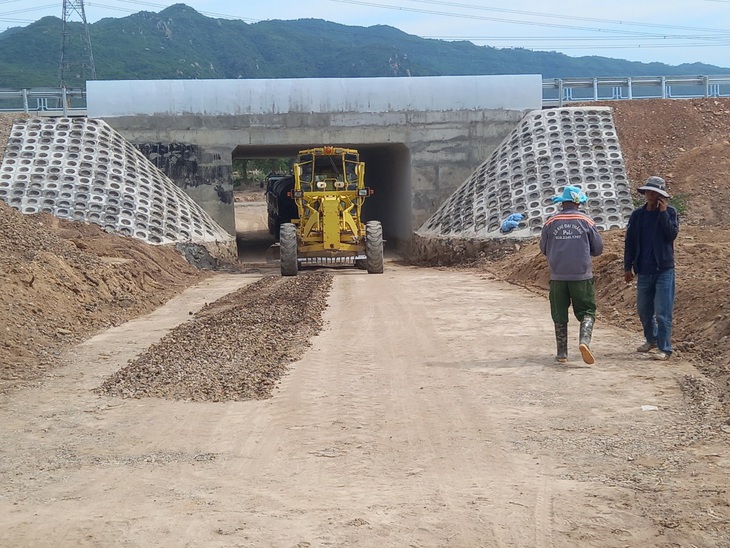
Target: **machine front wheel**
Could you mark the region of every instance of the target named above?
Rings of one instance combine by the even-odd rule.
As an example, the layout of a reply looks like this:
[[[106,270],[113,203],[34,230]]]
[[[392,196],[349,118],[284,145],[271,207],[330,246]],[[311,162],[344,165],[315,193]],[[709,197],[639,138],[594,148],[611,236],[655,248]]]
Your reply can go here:
[[[382,224],[378,221],[370,221],[366,223],[366,268],[368,273],[373,274],[383,273],[384,268],[383,247]]]

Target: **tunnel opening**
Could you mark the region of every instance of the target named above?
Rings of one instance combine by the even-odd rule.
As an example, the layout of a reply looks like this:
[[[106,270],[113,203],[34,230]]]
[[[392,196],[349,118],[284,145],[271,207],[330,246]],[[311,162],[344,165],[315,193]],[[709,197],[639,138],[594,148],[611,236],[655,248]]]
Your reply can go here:
[[[290,145],[237,145],[231,155],[234,168],[252,160],[265,161],[263,165],[277,165],[273,160],[279,160],[278,165],[291,167],[299,151],[310,148],[332,145],[359,150],[361,161],[365,162],[365,184],[374,191],[364,205],[362,214],[365,221],[378,219],[382,224],[386,251],[397,252],[409,241],[412,231],[411,166],[410,150],[402,143],[358,143],[329,142],[325,143],[305,143]],[[267,219],[265,188],[249,183],[244,191],[236,191],[236,236],[240,258],[244,260],[263,256],[268,248],[277,240],[270,234]]]

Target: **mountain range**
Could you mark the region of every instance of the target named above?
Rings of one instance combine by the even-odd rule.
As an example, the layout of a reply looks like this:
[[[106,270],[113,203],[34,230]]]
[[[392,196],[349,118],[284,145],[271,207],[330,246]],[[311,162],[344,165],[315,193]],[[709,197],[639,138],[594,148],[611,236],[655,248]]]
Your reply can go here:
[[[699,63],[673,66],[661,63],[643,63],[597,56],[571,57],[561,53],[479,46],[467,41],[449,41],[421,38],[385,25],[363,27],[342,25],[318,19],[270,20],[255,23],[206,17],[184,4],[176,4],[157,13],[144,11],[122,18],[106,18],[88,25],[97,79],[189,79],[381,77],[456,75],[539,74],[546,78],[610,76],[712,75],[730,73],[730,69]],[[15,27],[0,33],[0,89],[59,86],[62,34],[62,20],[49,15],[25,27]],[[67,87],[82,87],[91,74],[82,23],[70,22],[68,28],[64,80]]]

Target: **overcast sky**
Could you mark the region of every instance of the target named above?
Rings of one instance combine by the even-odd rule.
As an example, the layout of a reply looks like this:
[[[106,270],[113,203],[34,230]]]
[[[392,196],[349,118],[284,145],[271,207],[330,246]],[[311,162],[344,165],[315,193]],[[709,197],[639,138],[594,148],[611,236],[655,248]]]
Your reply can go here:
[[[562,0],[558,2],[539,0],[372,0],[188,0],[183,2],[209,17],[243,20],[248,23],[269,19],[316,18],[354,26],[390,25],[407,33],[427,38],[470,40],[476,44],[503,48],[518,47],[547,51],[558,51],[571,56],[596,55],[646,62],[658,61],[673,65],[696,62],[730,67],[730,0]],[[63,0],[0,0],[0,31],[12,26],[24,26],[45,16],[52,15],[62,18]],[[177,2],[133,0],[83,0],[87,22],[91,23],[105,17],[121,18],[140,11],[158,12]],[[66,0],[69,8],[80,5],[82,0]],[[80,15],[73,10],[71,20],[81,20]]]

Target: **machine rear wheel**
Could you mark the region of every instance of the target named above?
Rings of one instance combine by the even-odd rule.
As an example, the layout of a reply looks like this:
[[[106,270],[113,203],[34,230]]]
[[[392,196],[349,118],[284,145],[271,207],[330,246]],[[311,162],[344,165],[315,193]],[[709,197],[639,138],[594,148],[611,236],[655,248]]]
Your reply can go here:
[[[298,271],[297,248],[297,231],[295,225],[291,223],[285,223],[280,226],[280,267],[282,276],[296,276]]]
[[[370,221],[366,223],[366,270],[371,274],[383,273],[384,267],[382,227],[380,221]]]

